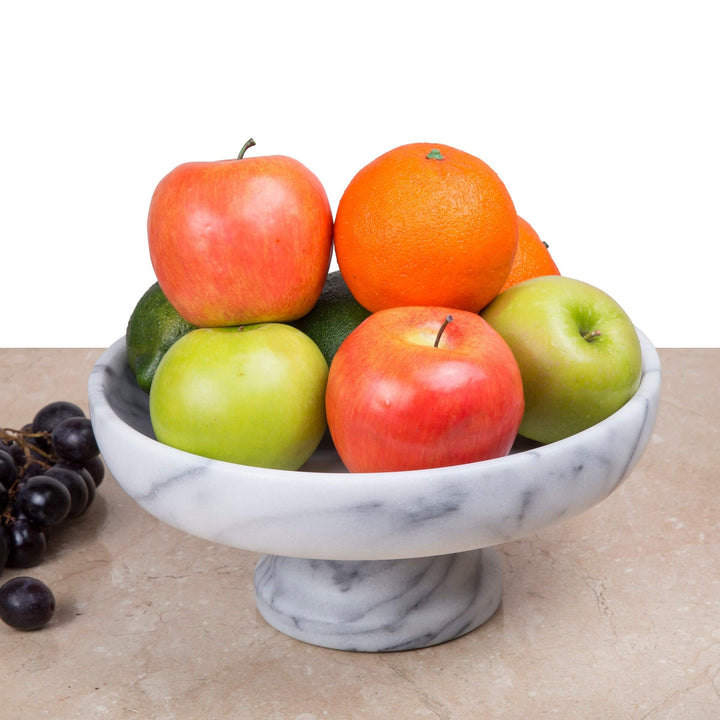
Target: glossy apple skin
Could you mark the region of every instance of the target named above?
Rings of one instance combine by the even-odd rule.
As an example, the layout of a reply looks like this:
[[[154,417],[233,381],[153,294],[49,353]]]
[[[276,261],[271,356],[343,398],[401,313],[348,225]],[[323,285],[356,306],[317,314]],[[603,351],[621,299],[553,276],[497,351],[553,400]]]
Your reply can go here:
[[[160,181],[150,202],[147,225],[151,261],[160,286],[170,302],[187,321],[199,327],[227,326],[265,322],[286,322],[301,317],[313,307],[323,288],[331,257],[333,219],[327,196],[318,178],[300,162],[286,156],[266,156],[209,162],[190,162],[178,166]]]
[[[329,429],[341,460],[351,472],[372,472],[410,470],[462,464],[506,455],[512,447],[523,412],[523,394],[519,369],[507,344],[478,314],[439,307],[397,307],[376,312],[360,324],[342,343],[331,363],[326,396],[326,406]],[[433,343],[447,315],[454,317],[446,327],[436,348]]]
[[[512,349],[521,370],[525,395],[525,412],[519,434],[538,442],[550,443],[579,432],[603,420],[624,405],[635,393],[640,383],[642,366],[640,343],[634,325],[622,307],[605,292],[587,283],[567,277],[549,276],[528,280],[502,292],[481,314],[500,334]],[[583,338],[594,331],[600,334]]]
[[[324,356],[312,340],[295,328],[280,323],[267,323],[236,328],[205,328],[192,331],[172,345],[159,364],[150,389],[150,418],[158,440],[173,447],[209,458],[253,466],[292,470],[300,468],[316,449],[326,428],[324,400],[328,369]]]

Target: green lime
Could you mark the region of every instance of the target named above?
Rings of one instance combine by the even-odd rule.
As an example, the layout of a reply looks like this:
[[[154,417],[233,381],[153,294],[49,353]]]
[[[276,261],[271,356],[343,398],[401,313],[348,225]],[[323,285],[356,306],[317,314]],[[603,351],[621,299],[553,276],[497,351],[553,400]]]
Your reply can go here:
[[[126,332],[126,350],[128,363],[140,387],[148,393],[158,364],[168,349],[181,337],[196,328],[180,315],[170,303],[156,281],[144,294],[138,302],[129,320]]]
[[[364,320],[372,314],[356,301],[338,270],[329,274],[322,292],[317,302],[311,311],[301,318],[290,323],[309,336],[319,347],[329,365],[343,340]]]

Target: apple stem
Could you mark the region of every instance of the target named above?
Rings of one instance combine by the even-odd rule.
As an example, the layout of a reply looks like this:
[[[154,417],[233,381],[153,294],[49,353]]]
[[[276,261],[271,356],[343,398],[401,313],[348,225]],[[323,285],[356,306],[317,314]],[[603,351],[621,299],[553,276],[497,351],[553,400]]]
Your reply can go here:
[[[250,138],[244,145],[238,155],[238,160],[243,159],[245,152],[251,147],[255,146],[256,144],[254,140],[255,139]]]
[[[593,330],[582,335],[582,339],[588,342],[593,342],[595,338],[599,337],[602,333],[598,330]]]
[[[452,315],[447,315],[438,332],[434,343],[434,347],[438,347],[441,337],[445,329],[449,323],[453,321]]]

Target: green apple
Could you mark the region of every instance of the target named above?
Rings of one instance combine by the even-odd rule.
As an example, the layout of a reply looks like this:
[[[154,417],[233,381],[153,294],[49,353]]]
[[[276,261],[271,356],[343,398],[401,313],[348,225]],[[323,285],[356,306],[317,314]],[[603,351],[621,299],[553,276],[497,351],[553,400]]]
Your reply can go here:
[[[636,330],[626,312],[606,293],[590,284],[563,276],[547,276],[530,279],[499,294],[482,312],[482,316],[505,340],[511,348],[520,368],[525,398],[525,410],[519,431],[522,436],[543,443],[553,442],[581,431],[603,420],[624,405],[638,389],[641,376],[641,349]]]
[[[191,331],[171,346],[158,365],[150,391],[150,416],[154,432],[160,442],[204,457],[260,467],[295,470],[301,467],[318,446],[326,427],[324,398],[329,368],[320,350],[310,338],[296,328],[280,323],[264,323],[237,327],[204,328]]]

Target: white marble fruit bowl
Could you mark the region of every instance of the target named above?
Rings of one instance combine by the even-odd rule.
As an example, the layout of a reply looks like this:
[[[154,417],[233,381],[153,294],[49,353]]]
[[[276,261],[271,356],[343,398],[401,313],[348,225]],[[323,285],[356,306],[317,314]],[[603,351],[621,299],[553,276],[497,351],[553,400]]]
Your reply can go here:
[[[165,523],[208,540],[266,554],[258,563],[255,579],[258,609],[272,625],[292,636],[328,647],[361,650],[389,650],[421,647],[456,637],[484,622],[500,604],[501,585],[497,555],[481,550],[516,539],[586,510],[612,493],[636,465],[648,443],[657,413],[660,391],[660,360],[650,341],[640,332],[644,371],[637,394],[612,416],[585,431],[555,443],[516,451],[500,459],[436,469],[385,473],[346,473],[333,450],[318,451],[300,472],[269,470],[207,459],[161,444],[154,438],[148,412],[148,396],[138,387],[126,362],[124,338],[117,341],[100,357],[89,379],[90,414],[100,450],[113,477],[138,504]]]

